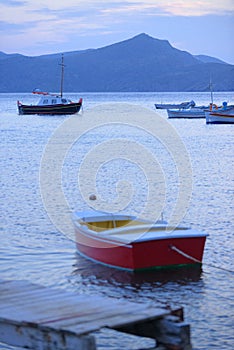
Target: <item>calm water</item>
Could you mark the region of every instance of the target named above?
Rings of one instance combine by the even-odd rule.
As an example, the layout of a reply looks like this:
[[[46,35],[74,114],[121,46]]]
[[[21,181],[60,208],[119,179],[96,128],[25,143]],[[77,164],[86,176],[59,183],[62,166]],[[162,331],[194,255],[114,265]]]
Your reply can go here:
[[[149,110],[149,117],[146,122],[146,130],[151,122],[153,131],[155,110],[154,102],[177,102],[195,100],[197,104],[208,104],[210,100],[209,93],[137,93],[113,94],[80,93],[67,95],[76,101],[81,95],[84,99],[83,113],[76,115],[76,125],[84,125],[86,116],[89,123],[79,139],[69,145],[72,130],[64,130],[69,117],[61,116],[21,116],[17,114],[16,103],[18,99],[26,103],[32,103],[36,98],[28,94],[0,94],[1,146],[1,244],[0,249],[1,279],[28,280],[32,282],[90,295],[96,294],[139,302],[149,302],[154,306],[183,306],[186,320],[191,326],[193,349],[205,350],[209,349],[226,350],[233,349],[233,273],[234,269],[233,262],[233,177],[234,125],[206,125],[205,119],[189,120],[168,120],[165,110],[157,113],[168,123],[168,140],[171,140],[171,130],[175,130],[185,146],[191,163],[192,196],[184,210],[183,222],[208,233],[202,271],[180,270],[176,272],[157,272],[137,275],[100,266],[80,257],[76,252],[72,228],[67,224],[65,233],[59,231],[57,220],[62,219],[64,214],[75,209],[82,210],[88,208],[88,202],[82,192],[93,180],[93,169],[95,173],[96,192],[109,207],[116,206],[116,197],[120,196],[124,202],[129,195],[123,207],[131,213],[140,213],[148,198],[148,180],[152,176],[159,176],[157,181],[152,182],[161,199],[165,194],[165,202],[162,210],[167,220],[178,196],[178,183],[184,181],[175,174],[178,167],[158,139],[141,128],[135,128],[128,125],[128,109],[126,109],[126,124],[106,125],[94,128],[90,122],[90,112],[94,107],[98,114],[105,104],[111,115],[118,113],[120,101],[134,106],[141,105]],[[45,163],[46,146],[52,138],[56,147],[67,150],[61,166],[61,187],[67,202],[67,206],[57,202],[48,184],[48,194],[40,184],[43,174],[46,170]],[[136,340],[129,336],[118,336],[110,332],[100,333],[97,338],[100,349],[137,349],[153,345],[151,341]],[[215,93],[215,103],[218,104],[226,100],[234,105],[234,93]],[[155,157],[160,166],[154,174],[149,174],[153,166],[147,152]],[[128,152],[134,142],[143,149],[132,159],[133,154]],[[53,163],[56,168],[60,154],[55,154],[49,159],[48,170]],[[45,200],[50,199],[51,210],[55,209],[56,217],[43,204],[41,190]],[[116,139],[125,145],[119,155],[116,149]],[[54,132],[62,127],[63,135],[53,140]],[[137,113],[138,123],[142,126],[144,115]],[[94,155],[87,167],[86,161],[92,151]],[[10,347],[0,344],[0,349],[10,349]],[[119,194],[115,184],[121,184]],[[95,163],[97,153],[101,160]],[[80,173],[82,163],[86,168]],[[130,144],[130,148],[126,149],[126,141]],[[128,156],[122,157],[126,150]]]

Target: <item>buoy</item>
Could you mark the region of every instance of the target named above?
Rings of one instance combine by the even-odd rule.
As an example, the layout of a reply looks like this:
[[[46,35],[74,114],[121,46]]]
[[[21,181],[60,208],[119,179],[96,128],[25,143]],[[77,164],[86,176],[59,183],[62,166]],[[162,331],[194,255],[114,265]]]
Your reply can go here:
[[[96,200],[97,198],[95,194],[91,194],[89,197],[89,200]]]

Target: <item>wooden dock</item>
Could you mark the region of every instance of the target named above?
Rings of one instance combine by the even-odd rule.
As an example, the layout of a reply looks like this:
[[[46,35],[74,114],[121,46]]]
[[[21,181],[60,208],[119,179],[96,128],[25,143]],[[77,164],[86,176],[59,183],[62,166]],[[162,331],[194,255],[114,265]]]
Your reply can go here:
[[[155,339],[158,349],[191,350],[190,333],[190,327],[182,320],[182,310],[171,310],[155,308],[148,304],[139,304],[119,299],[107,298],[99,296],[78,295],[74,292],[69,292],[59,289],[54,289],[23,281],[0,281],[0,342],[18,347],[36,350],[97,350],[94,332],[108,328],[117,331]]]

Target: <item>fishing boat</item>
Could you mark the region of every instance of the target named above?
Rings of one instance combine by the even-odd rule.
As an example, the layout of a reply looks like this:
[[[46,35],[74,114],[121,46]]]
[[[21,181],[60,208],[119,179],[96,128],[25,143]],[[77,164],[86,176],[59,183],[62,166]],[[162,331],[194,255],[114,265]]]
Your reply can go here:
[[[75,212],[72,217],[75,230],[76,242],[77,249],[79,253],[87,258],[99,263],[112,267],[133,271],[139,271],[159,268],[184,266],[193,265],[201,265],[206,238],[207,234],[188,227],[169,227],[166,221],[160,220],[152,222],[129,215],[115,214],[91,211],[86,212]]]
[[[210,81],[211,102],[209,106],[209,108],[205,109],[205,112],[206,124],[233,124],[234,122],[234,105],[229,105],[225,100],[222,104],[222,106],[219,106],[214,103],[213,92],[213,85]]]
[[[62,61],[61,65],[62,69],[61,78],[61,87],[60,94],[52,94],[48,92],[43,92],[36,88],[32,93],[35,95],[40,95],[40,99],[37,104],[33,105],[26,105],[17,100],[18,113],[21,115],[35,115],[33,114],[40,115],[70,115],[78,113],[82,105],[82,98],[80,98],[78,102],[73,102],[69,99],[63,96],[63,89],[64,71],[64,67],[63,54],[62,57]]]
[[[206,124],[233,124],[234,122],[234,105],[227,106],[227,102],[223,102],[222,107],[219,107],[212,103],[211,102],[209,110],[205,110]]]
[[[192,101],[184,102],[177,104],[155,104],[155,108],[158,109],[185,109],[191,107],[195,107],[195,103],[192,99]]]
[[[206,106],[207,107],[203,106],[199,107],[192,107],[188,109],[169,109],[167,110],[168,116],[168,118],[187,118],[191,119],[198,118],[205,118],[205,108],[209,108]]]

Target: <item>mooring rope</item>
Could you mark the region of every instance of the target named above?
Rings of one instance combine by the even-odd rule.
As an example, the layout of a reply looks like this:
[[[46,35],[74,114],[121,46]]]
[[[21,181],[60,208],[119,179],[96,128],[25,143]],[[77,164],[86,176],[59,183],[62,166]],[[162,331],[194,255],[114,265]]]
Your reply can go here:
[[[203,262],[189,255],[178,248],[172,245],[171,244],[170,249],[171,249],[175,251],[185,257],[195,262],[212,267],[218,269],[222,270],[227,272],[234,273],[234,271],[232,270],[231,270],[221,267],[211,264],[207,263],[201,263]]]
[[[198,263],[202,263],[201,261],[187,254],[176,247],[174,246],[170,246],[170,248],[183,256]]]

